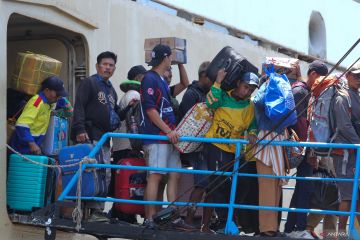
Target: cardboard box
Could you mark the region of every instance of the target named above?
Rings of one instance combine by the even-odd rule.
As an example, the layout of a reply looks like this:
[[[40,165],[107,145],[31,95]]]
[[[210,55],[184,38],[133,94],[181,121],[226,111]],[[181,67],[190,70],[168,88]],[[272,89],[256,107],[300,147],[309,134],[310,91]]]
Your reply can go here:
[[[171,58],[172,56],[172,63],[170,64],[186,64],[187,62],[187,58],[186,51],[184,50],[172,49],[172,53]]]
[[[151,38],[149,39],[145,39],[144,46],[144,50],[147,51],[151,51],[156,45],[160,44],[160,38]]]
[[[68,120],[66,119],[55,116],[51,116],[49,126],[47,131],[45,137],[44,141],[41,147],[43,153],[48,156],[58,155],[61,149],[66,146],[68,145]]]
[[[150,51],[157,45],[161,43],[161,44],[169,46],[172,49],[186,50],[186,41],[187,40],[174,37],[168,37],[164,38],[155,38],[145,39],[144,48],[145,51]]]
[[[171,58],[172,56],[172,63],[170,64],[186,64],[187,62],[187,60],[186,51],[182,50],[174,49],[172,49],[172,53]],[[148,63],[151,61],[151,57],[152,51],[150,50],[146,51],[145,52],[145,62]]]
[[[169,46],[172,49],[186,50],[186,41],[187,40],[174,37],[169,37],[165,38],[161,38],[160,41],[161,44]]]
[[[11,88],[25,93],[31,95],[35,95],[39,91],[41,83],[44,79],[50,76],[59,76],[61,69],[62,63],[57,60],[44,55],[27,52],[25,53],[18,53],[15,69],[10,83]]]
[[[269,64],[273,64],[275,68],[275,71],[280,74],[286,74],[286,76],[290,79],[296,80],[300,79],[301,75],[300,68],[300,62],[298,59],[292,58],[272,57],[266,57],[266,60],[262,67],[263,73],[262,71],[262,75],[265,75],[264,70]]]

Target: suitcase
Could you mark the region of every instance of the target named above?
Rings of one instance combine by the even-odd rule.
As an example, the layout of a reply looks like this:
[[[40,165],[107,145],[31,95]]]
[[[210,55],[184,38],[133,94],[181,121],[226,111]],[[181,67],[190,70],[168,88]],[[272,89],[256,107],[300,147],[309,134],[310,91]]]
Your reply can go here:
[[[18,155],[12,154],[9,159],[7,186],[7,204],[9,209],[17,211],[32,211],[38,208],[42,208],[54,201],[56,174],[54,169],[34,164],[24,159]],[[44,164],[54,164],[47,156],[24,155],[34,161]]]
[[[82,173],[82,177],[81,196],[106,196],[107,194],[106,173],[106,169],[102,168],[103,169],[88,169]],[[93,149],[93,145],[89,144],[79,144],[73,146],[65,147],[60,150],[59,157],[59,161],[60,165],[67,165],[77,163],[81,161],[84,157],[88,156],[92,149]],[[69,182],[79,169],[78,165],[75,166],[63,168],[62,175],[62,188],[65,189]],[[76,196],[77,184],[74,184],[68,195]],[[102,157],[102,153],[100,150],[96,155],[96,159],[98,163],[103,163]]]
[[[144,196],[144,192],[146,185],[146,171],[133,170],[117,169],[115,176],[115,197],[122,199],[143,200]],[[137,214],[144,215],[144,205],[138,204],[114,203],[114,206],[117,211],[128,214]],[[121,160],[117,163],[121,165],[136,166],[146,166],[145,160],[142,158],[126,158]]]
[[[248,72],[252,72],[258,75],[258,68],[252,64],[244,57],[237,52],[233,48],[226,46],[217,54],[210,64],[207,70],[207,75],[211,81],[215,82],[219,69],[224,68],[227,73],[221,85],[221,88],[226,91],[236,88],[237,82],[243,73]]]
[[[49,126],[45,135],[45,138],[41,147],[42,151],[45,155],[50,156],[58,155],[60,151],[63,147],[67,146],[68,142],[68,120],[64,118],[62,118],[55,116],[51,116]]]

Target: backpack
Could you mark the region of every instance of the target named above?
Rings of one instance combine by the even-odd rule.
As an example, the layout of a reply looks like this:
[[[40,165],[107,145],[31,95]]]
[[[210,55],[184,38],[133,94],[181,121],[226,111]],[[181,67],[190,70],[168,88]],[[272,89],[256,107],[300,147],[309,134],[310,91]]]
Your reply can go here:
[[[141,105],[140,100],[130,107],[130,108],[126,114],[126,118],[125,118],[127,133],[138,133],[139,129],[140,129],[141,121],[143,121]],[[139,151],[141,151],[143,146],[143,141],[140,139],[136,139],[132,138],[130,139],[129,139],[132,150]],[[136,129],[138,130],[136,132],[135,128]]]
[[[308,104],[309,98],[311,96],[308,95],[309,91],[305,82],[297,81],[291,85],[293,94],[295,98],[295,94],[301,90],[302,94],[306,94],[306,100],[302,99],[299,100],[301,101],[296,102],[296,98],[295,103],[296,105],[300,104],[297,108],[297,121],[295,125],[291,126],[291,129],[293,129],[297,135],[301,142],[302,141],[306,141],[307,139],[307,135],[308,123],[306,115],[307,111]]]
[[[309,108],[308,117],[309,121],[308,136],[310,142],[318,142],[331,143],[336,138],[337,134],[337,130],[334,124],[334,118],[331,112],[335,97],[339,94],[346,97],[348,101],[349,105],[349,110],[351,113],[351,103],[350,98],[347,92],[348,91],[344,91],[344,87],[340,81],[340,79],[335,76],[331,76],[323,80],[322,81],[322,77],[318,78],[313,85],[312,89],[316,88],[311,97],[309,103]],[[332,149],[326,148],[314,148],[313,150],[316,155],[321,156],[329,156]]]

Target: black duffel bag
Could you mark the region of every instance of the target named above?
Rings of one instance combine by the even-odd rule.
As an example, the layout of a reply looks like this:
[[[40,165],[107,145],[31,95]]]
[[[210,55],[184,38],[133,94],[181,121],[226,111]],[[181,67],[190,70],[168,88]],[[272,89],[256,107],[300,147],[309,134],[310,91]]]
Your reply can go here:
[[[332,181],[314,180],[316,181],[312,181],[313,186],[313,190],[310,197],[310,208],[326,210],[338,210],[339,205],[341,201],[340,193],[338,187],[336,180]],[[313,177],[326,178],[334,178],[334,176],[325,169],[320,168],[313,173]]]
[[[236,88],[237,80],[239,80],[242,74],[246,72],[252,72],[258,75],[258,69],[252,64],[244,57],[237,52],[230,46],[226,46],[218,53],[212,61],[207,69],[207,75],[211,81],[215,82],[219,69],[224,68],[227,73],[224,80],[222,81],[221,88],[226,91]]]

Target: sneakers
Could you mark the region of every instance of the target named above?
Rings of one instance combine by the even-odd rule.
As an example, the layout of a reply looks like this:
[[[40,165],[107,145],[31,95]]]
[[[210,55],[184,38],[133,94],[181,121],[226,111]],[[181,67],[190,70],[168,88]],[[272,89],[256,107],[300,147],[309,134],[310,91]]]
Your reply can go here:
[[[106,213],[104,213],[100,211],[94,211],[90,216],[88,220],[88,222],[110,222],[110,220],[111,219],[107,218]]]
[[[193,232],[199,230],[197,229],[193,226],[185,223],[181,218],[179,218],[171,222],[172,229],[173,228],[177,230],[189,232]]]
[[[156,226],[155,222],[151,219],[145,219],[143,223],[143,226],[146,228],[151,229],[155,229],[156,227]]]
[[[290,238],[303,239],[315,239],[309,231],[305,230],[301,231],[293,231],[289,233],[286,233],[286,237]]]

